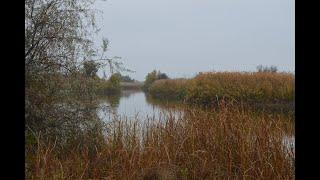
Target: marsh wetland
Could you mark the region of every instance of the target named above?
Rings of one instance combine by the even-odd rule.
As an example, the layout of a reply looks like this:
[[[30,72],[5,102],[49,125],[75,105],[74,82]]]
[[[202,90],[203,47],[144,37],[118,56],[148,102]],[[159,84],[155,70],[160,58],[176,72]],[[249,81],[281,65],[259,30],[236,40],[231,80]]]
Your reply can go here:
[[[189,2],[190,8],[183,11],[154,11],[144,7],[142,12],[132,7],[139,3],[133,2],[126,8],[117,1],[97,5],[93,0],[25,0],[25,179],[136,179],[140,180],[215,179],[295,179],[295,74],[289,71],[278,71],[277,66],[258,65],[260,63],[269,64],[283,59],[282,50],[278,47],[279,31],[271,26],[254,28],[254,32],[243,33],[249,28],[228,27],[222,30],[223,34],[215,34],[218,29],[223,28],[222,21],[232,25],[239,18],[226,21],[222,19],[216,24],[203,21],[212,16],[202,12],[208,10],[207,2],[187,1],[181,3],[181,8]],[[98,44],[95,37],[105,27],[113,29],[109,24],[99,27],[95,18],[99,11],[96,6],[102,7],[107,5],[111,7],[106,12],[118,7],[120,16],[115,15],[108,17],[115,26],[128,24],[131,27],[102,34],[113,35],[115,51],[110,53],[109,39],[103,37],[96,38],[102,40]],[[157,22],[149,26],[144,24],[137,25],[133,17],[136,12],[127,17],[122,15],[133,9],[149,19],[144,10],[148,10],[151,16],[159,13],[162,17],[141,22]],[[171,29],[166,29],[174,24],[184,25],[190,21],[205,25],[214,25],[209,31],[197,32],[191,36],[191,31],[199,30],[198,25],[175,27],[182,28],[175,34],[171,34]],[[276,49],[256,49],[268,42],[257,38],[265,36],[275,43],[269,46]],[[177,22],[162,19],[166,13],[180,13],[173,19]],[[160,1],[154,7],[164,3],[166,9],[180,3]],[[229,18],[216,5],[213,12],[223,13],[216,17]],[[224,64],[226,69],[215,70],[214,66],[219,63]],[[256,21],[249,21],[250,26],[260,21],[257,16],[249,15]],[[196,13],[191,20],[181,13]],[[277,37],[269,37],[270,30],[277,30]],[[126,57],[124,62],[115,52],[122,52]],[[233,60],[233,67],[249,66],[241,69],[233,68],[227,60]],[[268,33],[256,34],[257,29],[262,30],[268,29]],[[245,43],[254,43],[244,49],[240,49]],[[165,31],[174,36],[166,39]],[[142,40],[149,34],[152,41]],[[250,58],[252,63],[241,61]],[[125,38],[122,45],[117,40]],[[256,72],[252,69],[252,65],[257,66]],[[227,3],[229,7],[239,7]],[[275,13],[274,8],[270,8],[270,12]],[[135,30],[140,32],[129,35]],[[229,30],[241,30],[236,33]],[[218,38],[224,43],[217,43]],[[240,41],[240,46],[233,46]],[[130,65],[138,68],[132,70]],[[122,17],[117,21],[112,19]],[[291,56],[286,59],[292,61]],[[286,24],[282,22],[275,25]]]

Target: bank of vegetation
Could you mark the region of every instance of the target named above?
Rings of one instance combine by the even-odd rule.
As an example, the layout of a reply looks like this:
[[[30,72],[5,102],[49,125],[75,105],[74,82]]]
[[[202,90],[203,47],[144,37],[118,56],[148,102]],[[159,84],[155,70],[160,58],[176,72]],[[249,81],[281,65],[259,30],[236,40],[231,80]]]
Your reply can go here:
[[[172,79],[156,80],[149,86],[148,91],[151,96],[155,98],[168,99],[177,99],[191,104],[206,105],[216,104],[219,100],[223,99],[227,101],[232,101],[236,103],[284,104],[293,103],[295,91],[294,87],[294,75],[289,73],[252,72],[208,72],[199,74],[195,77],[190,79]]]

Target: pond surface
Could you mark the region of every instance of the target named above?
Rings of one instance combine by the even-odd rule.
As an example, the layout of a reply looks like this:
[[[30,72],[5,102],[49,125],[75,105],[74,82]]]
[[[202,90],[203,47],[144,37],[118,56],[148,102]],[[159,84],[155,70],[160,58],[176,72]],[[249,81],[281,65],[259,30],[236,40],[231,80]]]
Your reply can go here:
[[[145,119],[149,117],[154,118],[157,120],[163,118],[164,113],[170,113],[177,117],[183,115],[183,112],[177,108],[168,108],[168,103],[163,102],[160,104],[156,101],[146,95],[143,91],[137,90],[123,90],[120,95],[107,97],[100,99],[100,107],[98,111],[98,115],[100,119],[101,119],[105,122],[110,122],[115,117],[128,120],[133,119]],[[295,147],[295,136],[285,136],[282,143],[287,151],[294,151]]]
[[[284,146],[286,151],[291,152],[292,152],[294,157],[295,153],[295,137],[293,136],[286,136],[284,137],[282,142]]]
[[[173,114],[178,115],[183,112],[180,112],[176,109],[169,109],[162,105],[162,106],[153,102],[143,91],[135,90],[122,90],[121,95],[108,97],[100,99],[100,107],[98,114],[101,119],[106,122],[110,121],[115,116],[121,117],[125,117],[130,119],[139,118],[144,119],[147,117],[153,117],[158,118],[164,113],[169,111]]]

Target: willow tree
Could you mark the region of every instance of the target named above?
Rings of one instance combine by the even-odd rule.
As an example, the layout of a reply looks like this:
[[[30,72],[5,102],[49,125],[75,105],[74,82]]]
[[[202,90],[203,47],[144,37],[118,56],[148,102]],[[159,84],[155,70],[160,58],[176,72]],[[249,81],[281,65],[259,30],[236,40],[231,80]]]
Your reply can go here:
[[[66,73],[75,70],[77,63],[80,58],[87,58],[92,55],[93,51],[91,37],[90,37],[97,29],[95,22],[95,11],[90,8],[94,1],[84,0],[26,0],[25,5],[25,67],[27,73],[36,73],[58,71]]]
[[[67,137],[73,138],[87,133],[77,131],[87,129],[98,127],[89,122],[93,119],[97,119],[95,111],[90,110],[94,108],[93,97],[94,95],[92,79],[86,78],[81,72],[84,63],[92,60],[97,61],[102,61],[106,55],[98,56],[99,51],[94,48],[93,37],[98,30],[95,21],[96,10],[92,8],[94,0],[25,0],[25,7],[25,79],[26,83],[25,92],[26,95],[25,104],[26,128],[28,132],[41,132],[45,136],[61,137],[61,141]],[[98,132],[95,129],[91,132]],[[83,99],[86,103],[82,103]]]

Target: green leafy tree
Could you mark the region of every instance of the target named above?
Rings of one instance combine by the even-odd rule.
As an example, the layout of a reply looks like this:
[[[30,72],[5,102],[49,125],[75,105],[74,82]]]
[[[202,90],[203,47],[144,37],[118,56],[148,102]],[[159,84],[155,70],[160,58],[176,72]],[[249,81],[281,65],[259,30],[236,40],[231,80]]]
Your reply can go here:
[[[164,73],[160,73],[162,72],[154,70],[152,72],[148,73],[145,79],[144,85],[143,89],[147,91],[148,91],[149,88],[154,81],[161,79],[166,79],[170,78]]]
[[[83,63],[84,71],[87,77],[92,77],[92,78],[97,76],[96,74],[99,68],[99,64],[92,60],[90,61],[86,61]]]
[[[123,83],[124,82],[135,82],[133,81],[135,80],[130,77],[126,75],[127,76],[122,76]]]
[[[120,78],[120,81],[123,82],[134,82],[134,78],[133,80],[130,76],[126,75],[124,76],[119,73],[115,73],[116,76],[117,74]]]
[[[158,79],[169,79],[169,78],[166,73],[163,73],[159,72],[157,80]]]
[[[157,78],[157,71],[155,70],[151,71],[153,72],[148,73],[145,79],[144,86],[143,85],[144,90],[145,90],[147,91],[150,86]]]
[[[115,74],[111,75],[111,76],[108,81],[109,85],[109,90],[111,93],[115,93],[120,92],[120,78],[119,74]]]

